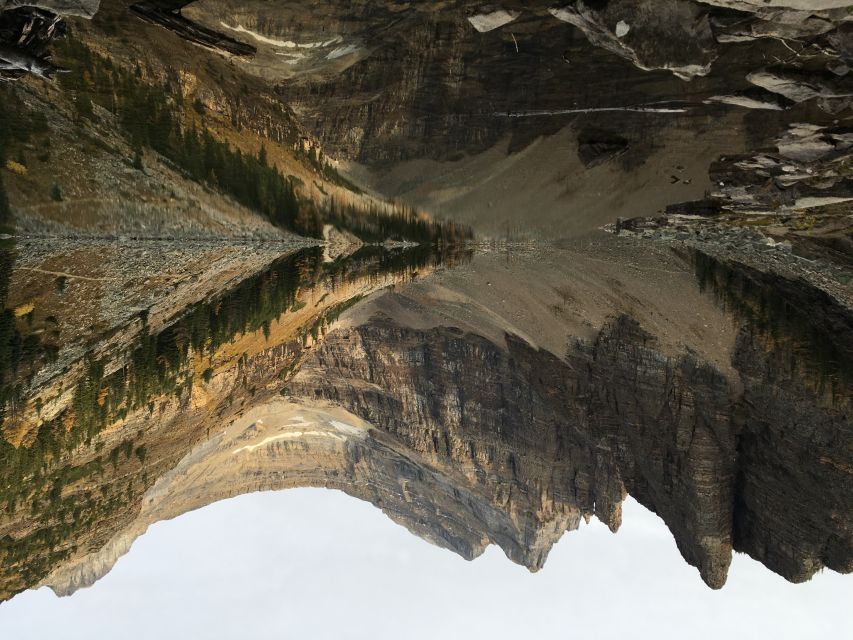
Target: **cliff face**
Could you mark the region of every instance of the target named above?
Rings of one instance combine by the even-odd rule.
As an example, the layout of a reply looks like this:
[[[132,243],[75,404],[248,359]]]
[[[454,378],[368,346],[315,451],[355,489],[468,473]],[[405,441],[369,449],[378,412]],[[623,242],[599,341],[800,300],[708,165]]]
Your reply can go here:
[[[622,491],[619,483],[595,482],[596,460],[588,455],[588,439],[570,429],[563,410],[572,392],[560,374],[566,366],[550,353],[532,350],[522,341],[512,341],[508,350],[478,336],[447,328],[416,332],[381,319],[348,331],[333,331],[287,388],[294,396],[321,399],[339,404],[402,442],[433,465],[453,470],[467,479],[494,506],[516,523],[521,535],[509,537],[498,527],[484,532],[491,541],[501,546],[510,558],[534,570],[541,567],[549,549],[565,529],[554,525],[566,520],[576,526],[580,514],[588,517],[596,512],[614,528],[618,525]],[[549,523],[554,535],[539,541],[542,523]]]
[[[448,159],[482,151],[511,135],[516,148],[571,124],[579,115],[610,124],[600,108],[622,110],[618,125],[624,133],[640,127],[651,135],[671,125],[672,115],[657,120],[649,115],[669,101],[676,109],[715,112],[699,105],[708,98],[745,109],[781,109],[818,97],[807,78],[824,73],[823,66],[845,57],[847,12],[836,3],[695,2],[691,0],[611,0],[607,2],[504,2],[498,8],[466,0],[447,2],[350,3],[281,1],[273,4],[258,1],[200,0],[184,8],[186,16],[259,48],[255,58],[244,65],[245,71],[277,85],[278,95],[295,109],[301,121],[333,154],[377,166],[414,158]],[[819,46],[820,54],[793,62],[779,39]],[[649,112],[634,126],[625,126],[626,112],[645,105]],[[831,100],[849,95],[850,80],[835,78],[844,88],[821,94]],[[781,62],[767,71],[767,59]],[[803,77],[777,80],[792,73]],[[790,96],[793,87],[803,100]]]
[[[110,570],[115,562],[150,525],[220,500],[253,491],[286,489],[296,487],[322,487],[340,490],[380,507],[390,518],[431,543],[452,550],[468,560],[477,557],[490,542],[499,544],[518,561],[535,568],[541,565],[549,548],[567,528],[577,527],[581,515],[573,508],[546,519],[506,512],[483,487],[467,478],[451,465],[435,465],[397,438],[378,431],[348,412],[320,403],[275,401],[256,407],[197,446],[145,493],[138,514],[96,551],[60,565],[43,581],[61,595],[69,595],[81,587],[89,586]]]
[[[850,313],[801,282],[785,281],[735,265],[709,265],[697,260],[697,276],[706,290],[725,283],[723,302],[739,327],[728,368],[673,342],[662,324],[651,331],[653,315],[618,313],[586,336],[544,349],[499,327],[484,298],[451,307],[465,319],[464,330],[450,325],[439,304],[421,307],[425,290],[436,292],[435,283],[411,284],[411,273],[379,275],[369,263],[357,278],[329,272],[298,296],[300,302],[263,329],[234,336],[194,370],[208,369],[186,394],[156,398],[148,410],[135,410],[61,460],[58,504],[38,496],[43,509],[34,515],[23,502],[0,520],[8,559],[4,594],[43,583],[66,595],[99,579],[151,524],[244,492],[308,486],[338,489],[375,505],[414,534],[472,560],[490,543],[499,546],[510,559],[535,571],[542,567],[553,544],[592,515],[618,531],[623,500],[628,493],[662,517],[685,558],[714,589],[724,585],[733,550],[746,552],[792,582],[805,580],[823,567],[847,573],[851,568],[850,392],[838,367],[814,368],[821,362],[849,362],[850,344],[840,339],[827,357],[822,335],[849,334]],[[344,304],[385,285],[408,283],[405,289],[372,297],[333,326]],[[83,510],[72,536],[62,537],[67,517],[77,505]],[[777,306],[756,291],[784,295],[788,312],[776,317]],[[97,456],[98,445],[116,452],[112,469]],[[108,501],[83,498],[102,486]],[[119,455],[127,438],[138,454]],[[798,313],[805,308],[810,328],[804,331]],[[100,475],[80,475],[93,464]],[[281,269],[266,284],[288,276]]]
[[[585,517],[594,514],[615,530],[620,524],[619,505],[626,492],[660,515],[669,526],[684,557],[712,588],[724,585],[732,548],[748,553],[791,581],[804,581],[824,565],[843,572],[850,569],[850,474],[844,467],[851,424],[843,411],[761,379],[730,380],[689,354],[671,358],[660,354],[654,338],[625,316],[606,325],[593,342],[578,342],[564,360],[508,335],[505,347],[478,336],[447,328],[412,330],[381,318],[349,330],[333,332],[288,386],[293,394],[334,402],[398,438],[436,464],[451,464],[494,492],[493,501],[507,512],[544,520],[550,514],[578,509]],[[742,332],[735,368],[756,371],[768,355],[748,331]],[[512,559],[536,569],[545,556],[529,556],[502,545]]]
[[[698,567],[709,585],[722,587],[730,558],[734,444],[729,416],[728,386],[720,374],[689,359],[668,359],[655,351],[653,339],[624,317],[605,328],[594,344],[580,344],[567,362],[509,335],[505,348],[480,337],[444,328],[418,332],[382,320],[331,335],[288,386],[291,393],[333,401],[395,436],[436,464],[452,464],[494,492],[493,500],[506,511],[542,519],[551,512],[575,509],[586,517],[595,515],[615,531],[621,523],[620,505],[626,491],[657,512],[670,526],[686,559]],[[537,570],[545,559],[503,547],[510,558]]]
[[[13,281],[6,324],[58,358],[29,379],[14,415],[25,451],[2,442],[4,511],[0,516],[1,598],[41,582],[67,594],[98,579],[151,523],[249,490],[328,486],[372,502],[417,535],[471,559],[495,543],[514,561],[537,571],[560,536],[593,515],[617,531],[624,497],[630,493],[666,521],[683,556],[712,588],[723,586],[733,550],[746,552],[789,580],[804,581],[823,567],[845,572],[853,568],[850,398],[853,322],[840,290],[825,283],[820,264],[802,281],[770,253],[752,253],[766,270],[740,265],[739,244],[723,237],[725,268],[709,266],[699,285],[712,285],[739,328],[730,354],[722,316],[708,313],[680,261],[656,248],[585,237],[567,249],[558,272],[539,249],[528,263],[494,266],[433,288],[410,284],[437,262],[374,254],[353,273],[332,259],[354,248],[341,234],[327,234],[327,251],[304,264],[280,265],[242,281],[278,253],[206,245],[157,259],[167,278],[139,268],[147,254],[116,261],[97,245],[56,253],[30,247]],[[509,2],[499,10],[472,2],[320,3],[201,0],[177,15],[168,1],[143,3],[150,25],[139,24],[122,3],[107,3],[93,21],[74,24],[83,42],[168,94],[185,126],[201,125],[253,158],[263,142],[273,164],[293,175],[308,200],[378,206],[379,200],[356,189],[317,153],[320,146],[388,175],[385,194],[427,190],[437,211],[455,199],[458,215],[482,206],[485,225],[502,206],[516,226],[530,227],[546,207],[554,214],[536,231],[551,240],[580,218],[585,232],[625,210],[652,209],[703,192],[699,174],[719,185],[704,201],[714,217],[725,204],[750,210],[794,204],[811,210],[814,199],[848,200],[851,133],[829,125],[853,98],[849,16],[832,2],[692,2],[685,0],[540,3]],[[187,178],[153,153],[130,164],[134,148],[111,112],[96,100],[88,117],[77,113],[68,93],[24,79],[14,93],[46,119],[57,155],[35,163],[24,146],[8,178],[11,203],[22,229],[44,232],[94,228],[187,238],[233,237],[289,240],[261,219]],[[337,326],[341,314],[377,289],[406,283],[411,289],[395,298],[395,314],[371,301]],[[773,154],[740,154],[739,144],[759,146],[802,117]],[[0,40],[30,30],[29,12],[7,12]],[[803,248],[845,250],[847,239],[821,236]],[[40,53],[55,33],[53,17],[33,44]],[[78,175],[84,159],[100,177],[90,185]],[[81,130],[111,149],[87,150]],[[243,58],[220,57],[218,36]],[[17,56],[1,69],[25,78]],[[129,220],[115,217],[135,202]]]

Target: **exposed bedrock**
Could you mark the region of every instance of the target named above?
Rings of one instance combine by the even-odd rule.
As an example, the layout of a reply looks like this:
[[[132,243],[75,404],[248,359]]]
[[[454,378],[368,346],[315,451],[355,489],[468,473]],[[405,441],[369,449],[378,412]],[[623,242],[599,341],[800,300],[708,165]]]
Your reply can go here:
[[[672,71],[677,77],[687,80],[708,74],[717,55],[716,44],[707,12],[701,5],[680,0],[612,0],[608,2],[584,2],[580,0],[551,10],[553,16],[580,29],[593,44],[628,60],[642,70],[663,69]]]
[[[200,0],[181,11],[185,17],[258,49],[254,59],[241,62],[241,69],[270,81],[281,99],[293,107],[303,125],[336,157],[377,167],[420,158],[452,160],[480,153],[511,137],[510,151],[519,150],[537,138],[554,134],[578,118],[578,112],[595,127],[606,124],[602,111],[641,108],[670,103],[696,113],[718,113],[719,107],[703,105],[708,98],[733,107],[784,110],[799,101],[815,99],[834,112],[846,106],[847,83],[838,73],[847,43],[848,14],[844,10],[820,5],[809,10],[775,3],[703,3],[686,0],[622,0],[551,3],[511,1],[495,5],[480,2],[350,3],[245,0]],[[657,116],[653,106],[637,124],[624,127],[620,134],[639,128],[652,138],[672,124],[682,108]],[[830,75],[817,89],[796,74],[815,77],[818,72]]]
[[[698,568],[705,582],[716,589],[724,585],[733,547],[748,553],[791,581],[805,580],[822,566],[849,572],[851,561],[851,473],[844,465],[844,444],[851,441],[848,415],[795,385],[761,377],[767,351],[744,329],[734,364],[750,373],[734,382],[689,353],[670,358],[659,352],[655,339],[625,315],[607,324],[593,342],[577,342],[563,359],[507,334],[505,346],[452,328],[409,329],[381,316],[359,327],[332,332],[288,387],[294,395],[333,401],[394,436],[435,464],[450,464],[486,486],[503,487],[504,510],[535,515],[528,522],[541,520],[541,514],[577,510],[586,517],[594,514],[616,531],[621,521],[620,503],[626,491],[664,519],[686,561]],[[512,559],[539,568],[531,558],[501,544]]]

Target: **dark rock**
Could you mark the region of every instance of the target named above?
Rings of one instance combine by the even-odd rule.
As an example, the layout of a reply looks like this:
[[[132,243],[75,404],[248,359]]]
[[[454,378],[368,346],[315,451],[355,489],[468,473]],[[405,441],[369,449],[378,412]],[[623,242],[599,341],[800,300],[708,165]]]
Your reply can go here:
[[[620,155],[626,151],[629,144],[627,139],[614,133],[594,128],[587,128],[578,133],[578,156],[587,167],[592,167],[606,162]]]
[[[835,397],[819,391],[819,377],[808,367],[769,368],[767,360],[792,362],[789,349],[804,336],[786,319],[770,333],[744,323],[734,363],[741,380],[731,380],[690,354],[664,357],[654,338],[626,315],[607,323],[594,342],[576,341],[565,361],[507,334],[505,348],[473,334],[442,328],[415,331],[379,317],[359,327],[330,333],[289,386],[294,395],[325,399],[340,404],[439,464],[448,464],[476,478],[484,495],[513,495],[502,507],[521,518],[516,534],[488,530],[483,533],[503,548],[511,559],[537,569],[558,535],[530,556],[530,543],[547,524],[536,514],[572,511],[595,515],[615,530],[620,525],[620,503],[625,491],[664,518],[685,558],[714,589],[724,584],[733,547],[746,552],[792,581],[804,580],[824,565],[844,572],[851,570],[852,479],[845,465],[851,425],[844,409],[853,399],[842,383]],[[812,300],[811,322],[825,332],[851,325],[851,316],[804,285],[790,281],[778,289],[790,305]],[[702,282],[730,282],[730,306],[746,310],[755,305],[746,298],[769,283],[740,266],[731,275],[705,267]],[[850,362],[852,349],[842,352]]]

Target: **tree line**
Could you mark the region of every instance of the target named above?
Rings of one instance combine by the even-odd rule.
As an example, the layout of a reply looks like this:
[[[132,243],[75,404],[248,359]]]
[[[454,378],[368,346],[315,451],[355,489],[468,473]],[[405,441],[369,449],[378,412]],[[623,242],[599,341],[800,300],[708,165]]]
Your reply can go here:
[[[367,211],[351,206],[345,207],[335,203],[319,206],[307,199],[299,197],[296,190],[297,179],[283,174],[268,158],[266,149],[262,146],[257,154],[246,154],[215,138],[205,125],[184,127],[184,99],[180,94],[144,81],[140,68],[131,73],[69,36],[60,47],[64,62],[72,71],[59,77],[63,87],[73,95],[79,116],[93,119],[92,103],[96,103],[114,114],[124,130],[134,150],[134,165],[142,167],[142,148],[149,147],[172,162],[190,178],[229,195],[241,204],[261,214],[276,226],[305,236],[321,237],[324,224],[331,224],[347,230],[366,241],[391,239],[433,243],[461,241],[472,237],[467,227],[428,220],[409,211],[384,211],[375,207]],[[331,181],[356,191],[356,187],[346,180],[313,149],[307,155],[308,162],[319,173]],[[204,107],[199,102],[194,110],[203,113]]]
[[[701,291],[710,290],[724,309],[733,315],[740,325],[755,336],[763,339],[771,350],[767,356],[776,358],[779,371],[789,367],[791,373],[818,393],[828,393],[834,398],[849,400],[850,391],[853,387],[853,341],[846,338],[850,332],[841,330],[851,322],[849,313],[826,293],[803,284],[760,272],[745,265],[726,262],[696,250],[693,257],[695,275]]]
[[[30,578],[41,578],[55,561],[69,551],[68,542],[99,518],[109,517],[127,499],[119,493],[106,494],[108,485],[101,483],[102,499],[77,491],[63,496],[63,488],[80,480],[102,474],[108,462],[116,467],[123,456],[126,461],[134,454],[143,462],[146,454],[144,445],[136,447],[127,439],[100,455],[98,443],[94,448],[97,455],[79,466],[61,465],[65,455],[83,443],[88,445],[104,428],[139,408],[153,413],[155,399],[168,394],[190,395],[193,384],[193,368],[189,365],[193,354],[210,354],[239,335],[260,330],[269,335],[270,325],[284,314],[305,307],[304,293],[320,284],[332,290],[361,278],[402,273],[415,274],[418,270],[444,260],[451,262],[466,260],[470,253],[422,245],[403,251],[388,252],[377,246],[366,246],[349,258],[324,264],[321,248],[316,247],[285,257],[216,298],[194,305],[168,326],[155,334],[144,331],[117,371],[106,373],[106,360],[91,360],[85,375],[75,386],[70,406],[54,418],[41,424],[29,445],[15,447],[0,436],[0,501],[10,513],[26,503],[45,525],[21,538],[0,540],[0,560],[6,568],[21,562]],[[353,297],[319,314],[299,333],[304,340],[309,333],[317,337],[344,310],[359,300]],[[201,376],[209,382],[213,370],[207,369]]]

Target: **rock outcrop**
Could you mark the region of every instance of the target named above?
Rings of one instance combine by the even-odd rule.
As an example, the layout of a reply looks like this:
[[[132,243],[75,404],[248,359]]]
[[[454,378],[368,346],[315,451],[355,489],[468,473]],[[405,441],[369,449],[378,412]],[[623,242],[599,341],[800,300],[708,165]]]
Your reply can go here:
[[[551,10],[552,15],[579,28],[592,43],[630,61],[642,70],[662,69],[671,71],[679,78],[687,80],[708,74],[717,55],[714,36],[707,13],[700,5],[680,0],[621,0],[599,3],[579,1]]]

